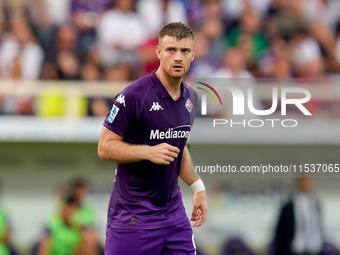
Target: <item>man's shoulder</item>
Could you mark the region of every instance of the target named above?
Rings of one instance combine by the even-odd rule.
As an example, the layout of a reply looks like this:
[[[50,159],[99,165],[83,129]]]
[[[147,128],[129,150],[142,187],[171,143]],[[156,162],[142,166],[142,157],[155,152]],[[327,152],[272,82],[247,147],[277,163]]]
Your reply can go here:
[[[142,97],[153,87],[154,83],[149,74],[148,76],[144,76],[136,80],[122,90],[120,94],[124,94],[131,97]]]
[[[150,76],[145,76],[136,80],[122,90],[116,97],[115,101],[121,102],[122,104],[122,101],[126,101],[133,102],[133,106],[135,104],[139,104],[143,102],[146,96],[154,86],[154,83]]]

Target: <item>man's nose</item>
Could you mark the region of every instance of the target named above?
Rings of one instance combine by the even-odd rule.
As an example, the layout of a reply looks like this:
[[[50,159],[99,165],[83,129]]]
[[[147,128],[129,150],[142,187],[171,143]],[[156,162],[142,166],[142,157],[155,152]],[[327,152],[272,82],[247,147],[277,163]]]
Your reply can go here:
[[[175,55],[174,60],[177,62],[181,62],[182,60],[182,52],[181,51],[177,51]]]

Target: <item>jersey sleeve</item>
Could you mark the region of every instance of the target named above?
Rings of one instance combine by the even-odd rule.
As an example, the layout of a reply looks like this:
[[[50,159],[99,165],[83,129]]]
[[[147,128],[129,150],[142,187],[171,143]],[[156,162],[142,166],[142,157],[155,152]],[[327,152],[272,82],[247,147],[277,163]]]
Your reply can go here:
[[[138,111],[137,102],[138,100],[134,94],[128,90],[124,90],[119,94],[117,95],[106,117],[103,125],[107,128],[120,136],[124,137],[128,134],[135,122],[137,118]]]

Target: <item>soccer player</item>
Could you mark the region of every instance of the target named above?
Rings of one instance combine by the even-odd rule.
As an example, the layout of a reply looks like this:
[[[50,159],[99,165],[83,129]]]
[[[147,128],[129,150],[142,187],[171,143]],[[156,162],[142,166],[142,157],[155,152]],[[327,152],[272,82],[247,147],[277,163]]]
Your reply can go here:
[[[38,248],[38,255],[63,255],[67,254],[78,255],[91,255],[96,254],[98,246],[98,240],[95,233],[92,230],[82,226],[73,218],[80,206],[79,201],[74,197],[68,196],[64,198],[61,210],[58,214],[49,217],[45,231],[44,236],[41,241]]]
[[[80,205],[79,209],[75,212],[74,217],[77,222],[82,226],[87,226],[85,227],[90,228],[94,229],[96,225],[96,214],[94,210],[90,205],[86,203],[86,198],[88,194],[88,185],[85,179],[79,178],[72,180],[70,187],[70,194],[74,197],[79,201]]]
[[[109,206],[105,248],[105,255],[168,255],[195,254],[195,247],[192,228],[186,215],[178,182],[178,176],[194,190],[193,207],[191,220],[195,221],[193,227],[200,227],[206,218],[207,210],[206,194],[203,182],[193,170],[189,153],[185,146],[197,109],[197,93],[182,80],[195,56],[195,36],[192,30],[186,25],[180,22],[175,22],[162,26],[158,36],[159,44],[156,48],[156,54],[160,61],[160,67],[150,75],[140,78],[122,91],[116,98],[105,121],[98,147],[99,156],[105,160],[117,162],[117,167],[114,184]]]

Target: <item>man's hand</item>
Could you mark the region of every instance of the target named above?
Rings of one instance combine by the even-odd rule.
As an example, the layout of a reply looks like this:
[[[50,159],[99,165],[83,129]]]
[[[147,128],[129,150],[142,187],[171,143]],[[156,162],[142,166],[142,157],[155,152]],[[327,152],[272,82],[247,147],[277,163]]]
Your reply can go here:
[[[193,203],[193,209],[191,219],[191,221],[195,221],[195,223],[193,225],[193,227],[198,227],[202,225],[206,219],[207,211],[207,203],[206,192],[204,191],[199,191],[201,192],[197,192],[194,194]]]
[[[148,160],[156,164],[167,165],[168,165],[172,162],[177,158],[180,151],[177,147],[172,146],[166,143],[162,143],[157,145],[148,147]]]
[[[98,154],[101,159],[118,163],[125,164],[138,162],[143,160],[147,160],[152,162],[156,164],[168,165],[172,162],[177,158],[180,151],[177,147],[172,146],[166,143],[159,144],[154,146],[144,145],[135,145],[129,144],[123,141],[125,138],[117,134],[103,126],[100,140],[98,146]]]

